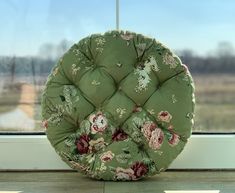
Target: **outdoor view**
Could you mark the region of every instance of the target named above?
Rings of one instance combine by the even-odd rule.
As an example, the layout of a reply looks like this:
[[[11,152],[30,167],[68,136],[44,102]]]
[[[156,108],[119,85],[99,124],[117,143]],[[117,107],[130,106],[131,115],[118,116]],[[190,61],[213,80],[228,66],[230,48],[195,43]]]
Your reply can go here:
[[[82,38],[94,33],[99,33],[115,29],[115,0],[90,0],[86,1],[78,0],[63,1],[59,0],[45,0],[41,1],[25,0],[1,0],[0,5],[0,57],[0,132],[25,131],[42,131],[40,112],[40,100],[42,91],[48,75],[60,56],[74,43],[78,42]],[[194,131],[213,132],[235,132],[235,126],[235,19],[234,15],[235,2],[231,0],[222,1],[212,0],[189,1],[185,0],[174,1],[168,0],[164,1],[152,0],[147,1],[141,0],[120,0],[120,28],[144,34],[155,38],[172,49],[189,68],[195,81],[196,93],[196,110]],[[83,8],[89,7],[89,10]]]

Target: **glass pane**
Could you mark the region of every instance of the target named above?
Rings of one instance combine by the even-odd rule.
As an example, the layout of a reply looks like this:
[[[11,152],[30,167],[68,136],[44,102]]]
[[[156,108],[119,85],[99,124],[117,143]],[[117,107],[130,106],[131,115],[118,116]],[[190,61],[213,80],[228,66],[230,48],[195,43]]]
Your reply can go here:
[[[66,1],[60,0],[46,0],[42,1],[26,0],[2,0],[0,4],[0,49],[0,131],[42,131],[40,116],[40,96],[47,77],[52,67],[60,56],[75,42],[88,35],[115,29],[115,0],[90,0],[84,1],[70,0]],[[195,80],[196,90],[196,119],[194,131],[230,132],[235,130],[235,75],[235,52],[234,48],[235,42],[235,19],[234,14],[235,2],[231,0],[224,1],[208,0],[189,1],[185,0],[173,1],[169,0],[161,1],[151,0],[147,1],[141,0],[120,0],[120,28],[141,33],[154,37],[174,50],[189,67]]]
[[[131,0],[127,1],[121,0],[121,9],[120,18],[121,28],[128,29],[132,31],[136,31],[154,37],[175,51],[180,56],[183,63],[188,65],[195,81],[196,93],[196,105],[195,124],[194,131],[207,132],[235,132],[235,46],[235,19],[234,15],[235,5],[235,1],[229,0],[226,1],[212,0],[203,1],[205,0],[190,1],[186,0],[172,1],[171,0],[159,1],[152,0],[148,1],[141,1]]]
[[[0,26],[2,26],[0,32],[0,126],[0,132],[5,131],[41,131],[45,130],[41,127],[40,106],[40,97],[47,77],[50,72],[52,67],[58,59],[73,43],[77,42],[82,38],[94,33],[104,32],[115,27],[115,1],[105,0],[95,0],[83,1],[71,0],[67,1],[61,0],[45,0],[41,1],[27,0],[4,0],[0,2]]]

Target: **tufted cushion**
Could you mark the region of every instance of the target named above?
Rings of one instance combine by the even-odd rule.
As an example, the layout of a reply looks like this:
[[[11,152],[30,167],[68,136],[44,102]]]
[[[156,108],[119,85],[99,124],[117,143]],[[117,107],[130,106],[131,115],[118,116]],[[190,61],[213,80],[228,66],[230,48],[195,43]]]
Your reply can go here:
[[[112,31],[102,35],[96,34],[85,38],[70,48],[59,61],[48,78],[42,99],[42,116],[48,139],[57,152],[66,163],[74,169],[93,178],[107,180],[137,180],[146,176],[151,176],[165,170],[182,150],[191,134],[191,129],[193,124],[194,102],[194,88],[191,76],[186,66],[182,65],[180,59],[176,56],[166,47],[154,39],[130,32]]]

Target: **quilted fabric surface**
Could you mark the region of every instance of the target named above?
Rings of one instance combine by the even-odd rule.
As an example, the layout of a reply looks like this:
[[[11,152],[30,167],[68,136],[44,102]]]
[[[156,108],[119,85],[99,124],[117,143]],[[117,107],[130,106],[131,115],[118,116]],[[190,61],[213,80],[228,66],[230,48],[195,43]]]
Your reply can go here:
[[[67,164],[80,172],[93,178],[107,180],[137,180],[147,176],[151,176],[165,170],[182,150],[191,134],[194,114],[194,87],[192,78],[186,66],[181,63],[180,59],[176,56],[165,46],[154,39],[133,32],[111,31],[104,34],[96,34],[85,38],[72,46],[56,64],[48,78],[42,97],[42,112],[43,122],[48,139],[56,151]]]

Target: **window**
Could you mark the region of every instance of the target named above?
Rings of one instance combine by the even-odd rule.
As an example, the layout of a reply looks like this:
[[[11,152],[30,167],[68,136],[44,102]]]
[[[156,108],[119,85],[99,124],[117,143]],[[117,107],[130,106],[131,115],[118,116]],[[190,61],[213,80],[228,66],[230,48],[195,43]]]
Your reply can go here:
[[[65,1],[47,0],[43,1],[23,0],[14,0],[8,1],[0,1],[0,22],[1,26],[0,47],[0,132],[18,131],[33,132],[42,131],[40,116],[40,96],[47,77],[52,67],[60,56],[73,44],[89,34],[103,32],[108,30],[115,29],[115,1],[104,0],[82,1],[71,0]],[[234,48],[235,42],[235,20],[233,16],[235,5],[234,1],[191,1],[181,0],[176,2],[168,0],[164,1],[140,1],[132,0],[126,1],[120,0],[120,29],[138,32],[154,37],[174,50],[189,67],[195,80],[196,90],[196,111],[194,132],[235,132],[235,118],[235,52]]]
[[[164,1],[138,1],[132,0],[127,2],[121,1],[120,24],[124,29],[128,29],[152,36],[164,43],[175,51],[180,57],[183,63],[188,66],[194,78],[196,90],[196,108],[194,132],[234,132],[235,130],[235,73],[235,35],[235,19],[233,16],[233,12],[235,5],[234,1],[217,1],[211,0],[185,1],[187,0],[172,1],[168,0]]]
[[[3,132],[30,132],[44,131],[41,126],[40,107],[40,97],[48,75],[58,59],[71,45],[86,36],[93,33],[104,32],[115,27],[115,2],[107,0],[101,2],[97,0],[95,1],[79,1],[75,0],[65,1],[50,0],[42,1],[23,0],[23,1],[14,0],[12,1],[0,1],[0,21],[1,27],[0,46],[0,131]]]
[[[68,169],[51,147],[45,135],[36,135],[44,132],[41,126],[40,113],[40,97],[47,77],[52,67],[60,56],[74,43],[88,35],[115,29],[115,1],[105,0],[92,0],[83,1],[71,0],[67,1],[59,0],[46,0],[42,1],[24,0],[1,0],[0,5],[0,58],[0,135],[0,150],[1,156],[0,163],[1,169]],[[204,1],[202,0],[194,1],[180,0],[176,2],[171,0],[159,1],[151,0],[147,1],[141,0],[120,0],[120,29],[138,32],[154,37],[174,50],[189,67],[195,80],[196,88],[196,120],[194,132],[202,132],[203,135],[193,135],[185,149],[172,165],[171,168],[188,168],[192,169],[224,168],[228,169],[235,168],[235,154],[225,150],[235,146],[234,136],[230,133],[235,131],[235,110],[235,55],[234,51],[235,41],[235,20],[233,16],[235,4],[232,0],[223,1],[211,0]],[[219,132],[221,135],[205,135],[205,132]],[[8,135],[11,131],[15,135]],[[28,132],[33,135],[24,135]],[[16,159],[20,164],[15,164]],[[228,131],[230,135],[225,135]]]

